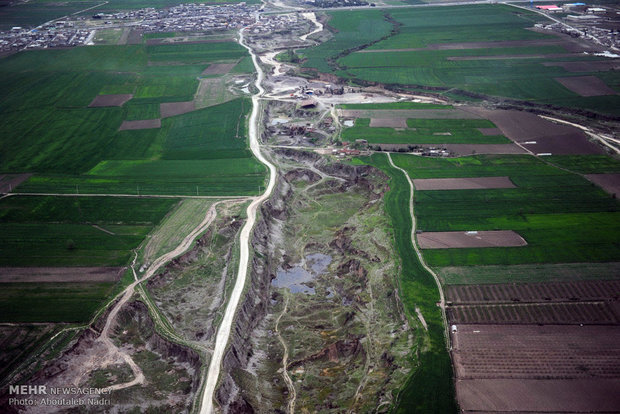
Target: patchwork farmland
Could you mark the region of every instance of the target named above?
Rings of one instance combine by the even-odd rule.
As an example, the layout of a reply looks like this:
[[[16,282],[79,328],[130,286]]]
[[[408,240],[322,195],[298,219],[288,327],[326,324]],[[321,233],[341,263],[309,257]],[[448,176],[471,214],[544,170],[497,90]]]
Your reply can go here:
[[[236,81],[248,82],[251,75],[245,62],[246,50],[230,39],[213,43],[158,45],[97,46],[59,50],[38,50],[19,53],[2,59],[0,147],[0,268],[0,316],[3,358],[2,382],[16,372],[28,374],[34,354],[43,362],[52,357],[74,337],[76,327],[86,324],[118,293],[159,256],[173,249],[203,220],[210,206],[221,196],[247,197],[258,193],[265,184],[266,170],[248,150],[246,123],[251,104],[243,92],[234,87]],[[162,228],[171,234],[160,235]]]
[[[546,21],[545,17],[530,11],[506,5],[473,5],[450,8],[421,8],[381,11],[367,11],[351,14],[345,11],[331,12],[329,25],[335,29],[334,37],[326,42],[303,51],[306,70],[328,73],[362,82],[374,82],[397,86],[405,90],[442,92],[449,95],[465,91],[460,97],[473,93],[480,97],[502,97],[570,108],[578,108],[618,116],[619,100],[617,84],[608,76],[609,62],[604,58],[592,54],[604,50],[569,36],[533,29],[534,24]]]

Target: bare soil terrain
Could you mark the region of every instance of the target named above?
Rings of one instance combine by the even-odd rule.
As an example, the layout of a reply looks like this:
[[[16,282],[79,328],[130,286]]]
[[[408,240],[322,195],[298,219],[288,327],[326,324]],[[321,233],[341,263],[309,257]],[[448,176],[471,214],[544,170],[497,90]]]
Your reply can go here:
[[[509,110],[491,110],[473,107],[466,107],[467,111],[488,119],[498,126],[504,135],[515,142],[520,143],[529,150],[535,153],[570,154],[601,154],[605,151],[598,145],[589,141],[584,132],[575,127],[557,124],[541,118],[533,113]]]
[[[474,325],[464,324],[458,326],[458,331],[452,334],[456,372],[459,379],[488,378],[574,379],[581,378],[620,378],[620,328],[616,326],[558,326]]]
[[[456,386],[457,398],[461,409],[466,412],[489,413],[493,412],[538,413],[590,413],[595,412],[608,413],[617,412],[620,405],[620,399],[617,392],[620,387],[620,379],[544,380],[497,379],[458,380]]]
[[[543,65],[546,66],[557,66],[561,67],[570,72],[594,72],[616,70],[620,69],[620,62],[616,60],[607,60],[603,61],[578,61],[556,62],[544,62]]]
[[[89,105],[89,107],[119,107],[123,105],[128,101],[133,98],[133,94],[113,94],[109,95],[97,95]]]
[[[572,53],[556,53],[554,54],[528,54],[506,55],[499,55],[467,56],[458,56],[446,57],[446,60],[451,61],[468,61],[491,60],[510,60],[533,59],[542,59],[546,58],[551,59],[576,57],[580,54]]]
[[[509,188],[516,188],[516,186],[511,182],[509,177],[505,176],[503,177],[486,177],[464,178],[449,178],[427,179],[414,179],[413,181],[414,185],[417,190],[449,190],[472,189],[486,189]]]
[[[195,110],[195,105],[193,101],[187,101],[183,102],[178,102],[160,103],[160,113],[162,118],[165,118],[186,113],[191,112]]]
[[[371,53],[394,52],[425,51],[423,50],[455,50],[478,49],[517,47],[526,47],[549,46],[564,45],[565,42],[561,40],[548,40],[542,39],[540,40],[527,40],[505,41],[475,42],[461,42],[434,44],[430,44],[423,48],[386,49],[366,49],[356,52],[359,53]]]
[[[430,119],[478,119],[483,117],[470,111],[466,112],[460,109],[408,109],[386,110],[352,110],[342,109],[338,111],[342,117],[362,118],[381,118],[385,119],[390,118],[395,118]]]
[[[571,77],[553,78],[558,82],[570,90],[584,97],[611,95],[615,95],[618,93],[608,86],[599,78],[595,76],[580,76],[578,77]]]
[[[157,38],[147,39],[146,42],[147,45],[153,45],[168,44],[172,43],[177,44],[193,44],[216,43],[220,43],[229,42],[233,39],[220,38],[222,39],[195,39],[191,41],[192,37],[184,37],[162,38]]]
[[[131,130],[150,129],[161,128],[161,119],[150,119],[147,120],[123,121],[118,130]]]
[[[614,309],[613,303],[599,301],[595,302],[577,302],[526,304],[464,305],[451,306],[447,310],[447,316],[450,324],[523,324],[527,325],[536,324],[571,325],[580,325],[584,324],[595,325],[610,325],[617,324],[620,319]]]
[[[501,129],[497,128],[478,128],[478,129],[483,135],[487,136],[502,135],[502,133]]]
[[[39,283],[62,282],[114,282],[118,281],[126,268],[114,267],[31,267],[27,268],[11,267],[0,267],[0,283]]]
[[[7,193],[12,191],[23,182],[29,178],[34,174],[27,173],[23,174],[0,174],[0,193]]]
[[[620,194],[620,173],[611,173],[609,174],[592,174],[584,175],[587,179],[603,188],[606,191],[611,194]]]
[[[494,247],[509,247],[524,246],[528,243],[517,233],[510,230],[502,231],[457,232],[425,232],[417,235],[417,240],[421,249],[463,248]]]
[[[401,128],[408,128],[407,123],[407,118],[372,118],[370,121],[370,127],[380,127]]]
[[[543,283],[495,284],[473,285],[451,285],[445,287],[446,299],[454,303],[465,304],[495,302],[552,302],[578,300],[617,300],[620,296],[620,280],[600,280],[590,281]]]
[[[236,66],[237,62],[233,62],[231,63],[218,63],[210,64],[202,73],[202,75],[215,75],[226,74]]]

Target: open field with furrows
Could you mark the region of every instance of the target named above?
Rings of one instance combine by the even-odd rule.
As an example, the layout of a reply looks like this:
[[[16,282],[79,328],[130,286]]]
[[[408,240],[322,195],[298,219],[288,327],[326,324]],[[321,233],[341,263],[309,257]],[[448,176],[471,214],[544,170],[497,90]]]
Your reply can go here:
[[[590,301],[599,300],[617,300],[620,296],[620,280],[601,280],[597,281],[566,282],[562,283],[532,283],[510,284],[462,285],[451,285],[445,287],[446,300],[459,304],[465,304],[495,302],[514,302],[518,303],[541,302],[553,302],[586,300]]]
[[[482,119],[404,119],[401,125],[387,125],[387,120],[394,121],[394,118],[357,118],[354,126],[346,129],[342,133],[342,139],[352,141],[359,139],[366,139],[369,143],[408,144],[437,144],[452,143],[475,144],[498,144],[511,143],[508,139],[499,133],[495,135],[484,134],[480,129],[489,129],[496,128],[492,122]],[[385,121],[380,123],[376,121]],[[396,126],[391,128],[387,126]]]
[[[395,153],[393,157],[395,163],[408,171],[412,178],[451,177],[477,177],[508,176],[517,188],[473,190],[416,191],[415,207],[418,220],[418,229],[424,231],[460,231],[513,230],[525,239],[527,246],[506,248],[438,249],[425,251],[424,255],[430,265],[439,267],[448,266],[507,264],[618,261],[618,242],[620,230],[618,223],[619,206],[617,200],[579,175],[567,172],[549,165],[534,157],[525,155],[503,156],[475,156],[450,159],[433,159]]]
[[[620,320],[620,316],[614,310],[614,306],[607,302],[598,301],[594,302],[558,303],[514,304],[472,305],[455,305],[448,308],[446,312],[449,324],[495,324],[499,325],[508,324],[518,324],[531,325],[535,324],[556,325],[616,325]]]
[[[0,163],[0,170],[7,172],[31,172],[36,174],[18,190],[28,192],[215,195],[254,194],[264,182],[264,167],[255,161],[246,147],[245,130],[246,117],[251,104],[243,99],[233,100],[218,87],[217,96],[209,97],[210,91],[205,89],[199,94],[200,102],[192,104],[198,90],[201,73],[210,66],[237,62],[247,54],[242,47],[232,42],[166,45],[103,46],[62,50],[43,50],[20,53],[0,60],[0,70],[3,74],[0,112],[3,116]],[[159,108],[175,102],[191,102],[190,113],[159,119],[166,114]],[[211,162],[200,163],[196,160],[216,160],[220,158],[234,159],[234,162],[215,164]],[[173,176],[153,175],[153,171],[174,170]],[[213,82],[228,75],[214,75]],[[115,168],[101,168],[108,163],[114,164]]]
[[[454,284],[459,285],[466,284],[470,285],[508,282],[513,283],[549,282],[596,280],[610,280],[620,278],[620,263],[615,262],[607,263],[573,263],[551,264],[530,264],[506,266],[500,265],[478,266],[443,267],[436,269],[444,285]]]
[[[458,331],[452,334],[457,381],[457,395],[461,409],[467,412],[525,411],[532,412],[611,412],[616,411],[620,401],[616,392],[620,379],[620,361],[618,357],[618,336],[620,332],[616,326],[553,326],[467,325],[458,325]]]
[[[413,316],[418,308],[425,319],[428,329],[428,342],[424,342],[421,352],[417,356],[420,364],[398,395],[399,404],[396,412],[457,412],[453,399],[454,391],[452,380],[451,360],[446,350],[441,314],[438,306],[439,294],[432,276],[423,268],[416,255],[411,243],[411,218],[409,214],[409,186],[403,174],[390,166],[385,154],[376,154],[370,157],[361,159],[355,162],[367,163],[380,169],[390,177],[389,185],[390,189],[384,196],[385,208],[394,229],[394,244],[401,260],[401,272],[399,278],[399,294],[407,311]]]
[[[331,12],[331,20],[327,23],[334,28],[334,37],[324,44],[304,50],[302,54],[309,59],[303,64],[306,68],[335,74],[341,77],[388,84],[396,84],[406,87],[431,86],[447,92],[452,88],[493,96],[506,97],[562,106],[583,108],[598,112],[618,115],[619,101],[617,75],[599,64],[606,61],[601,57],[583,55],[583,51],[598,52],[595,47],[566,36],[531,30],[536,22],[552,22],[537,14],[505,5],[473,5],[469,6],[389,10],[383,15],[377,12]],[[362,30],[363,36],[355,36],[359,29],[355,22],[363,21],[374,30]],[[581,67],[565,67],[568,62],[581,63]]]

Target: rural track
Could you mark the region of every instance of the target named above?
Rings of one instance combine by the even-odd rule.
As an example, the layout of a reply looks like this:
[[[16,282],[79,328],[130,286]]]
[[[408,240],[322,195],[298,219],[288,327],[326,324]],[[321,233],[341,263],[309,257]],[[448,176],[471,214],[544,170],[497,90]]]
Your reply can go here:
[[[259,63],[260,58],[249,45],[245,44],[243,32],[252,25],[240,29],[238,43],[250,52],[254,66],[257,71],[257,77],[254,83],[258,92],[252,96],[252,111],[249,122],[249,138],[250,148],[253,154],[258,160],[269,168],[269,182],[263,194],[255,199],[247,208],[247,220],[241,231],[240,238],[240,254],[237,278],[216,337],[215,345],[208,369],[199,407],[199,414],[210,414],[214,412],[213,397],[221,369],[222,360],[230,335],[234,318],[246,282],[249,260],[249,242],[252,230],[256,221],[257,211],[261,204],[269,198],[275,186],[277,171],[276,166],[266,159],[261,152],[259,137],[259,124],[260,100],[266,97],[270,99],[278,99],[267,95],[262,85],[265,75]],[[289,402],[289,413],[293,414],[295,399]],[[309,19],[318,26],[316,19]],[[259,16],[257,13],[256,19],[258,23]]]
[[[449,331],[445,309],[445,299],[441,283],[437,275],[425,262],[415,239],[416,225],[416,221],[413,201],[415,188],[411,179],[406,171],[402,168],[395,165],[389,152],[386,152],[389,163],[392,167],[402,172],[405,176],[410,186],[409,209],[412,222],[411,241],[413,247],[420,262],[424,269],[432,275],[438,289],[440,297],[439,305],[441,310],[442,320],[444,327],[444,335],[446,342],[446,346],[449,352],[451,348]],[[419,320],[425,327],[426,323],[423,318]]]
[[[124,291],[120,293],[121,297],[109,313],[104,326],[97,340],[104,344],[111,354],[119,354],[123,359],[131,368],[134,374],[135,379],[126,383],[113,385],[108,388],[111,390],[118,390],[144,383],[145,379],[141,369],[126,352],[119,350],[109,337],[110,332],[118,314],[121,309],[129,300],[133,296],[136,286],[149,279],[166,263],[188,250],[197,237],[207,229],[215,219],[217,215],[216,209],[217,205],[226,201],[221,201],[214,204],[210,207],[201,223],[196,226],[181,242],[176,248],[156,259],[141,278],[138,278],[134,268],[137,257],[137,252],[131,266],[134,278],[134,282],[127,286]],[[169,331],[161,319],[155,318],[154,321],[162,325],[164,330]],[[149,306],[150,310],[155,313],[157,312]]]
[[[278,317],[276,321],[274,330],[277,335],[279,340],[283,346],[284,352],[282,359],[282,374],[285,382],[289,391],[289,400],[287,406],[287,412],[290,414],[294,413],[295,409],[296,397],[296,391],[292,380],[288,373],[287,369],[289,353],[288,348],[279,330],[279,323],[282,317],[286,313],[288,306],[290,296],[286,294],[286,300],[285,305],[282,311]]]
[[[275,165],[268,161],[261,153],[258,132],[258,118],[260,110],[260,100],[265,91],[262,85],[264,78],[264,73],[259,64],[257,56],[251,48],[244,43],[243,33],[250,25],[239,30],[239,44],[248,50],[258,74],[254,84],[259,91],[252,96],[253,107],[249,122],[249,138],[250,148],[254,156],[262,163],[268,167],[270,172],[269,181],[264,193],[255,199],[247,208],[247,220],[241,231],[240,238],[240,250],[238,274],[222,320],[216,336],[215,344],[207,373],[199,410],[200,414],[211,414],[213,410],[213,397],[221,369],[221,364],[230,335],[237,308],[244,289],[247,276],[249,261],[249,243],[252,230],[256,222],[257,211],[261,204],[269,198],[275,186],[277,171]]]

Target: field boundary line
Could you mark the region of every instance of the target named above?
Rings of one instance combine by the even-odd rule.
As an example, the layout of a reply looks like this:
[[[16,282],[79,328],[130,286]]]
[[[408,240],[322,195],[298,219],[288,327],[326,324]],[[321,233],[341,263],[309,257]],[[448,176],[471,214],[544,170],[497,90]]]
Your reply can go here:
[[[391,157],[391,152],[386,152],[389,163],[392,167],[402,172],[405,176],[410,186],[409,207],[410,215],[412,223],[411,236],[411,242],[422,267],[431,274],[436,284],[439,291],[440,299],[439,306],[441,311],[443,326],[444,324],[444,335],[446,342],[446,347],[449,352],[451,349],[451,345],[450,338],[445,310],[445,299],[443,290],[438,275],[428,266],[424,260],[421,252],[416,242],[415,233],[416,235],[416,221],[414,209],[414,196],[415,188],[409,175],[405,170],[394,163]]]
[[[2,198],[13,196],[46,196],[69,197],[115,197],[138,198],[172,198],[195,199],[251,199],[255,196],[244,196],[240,195],[234,196],[202,196],[176,195],[148,194],[147,195],[103,193],[86,193],[82,194],[76,193],[39,193],[25,192],[23,193],[17,192],[3,194]]]

